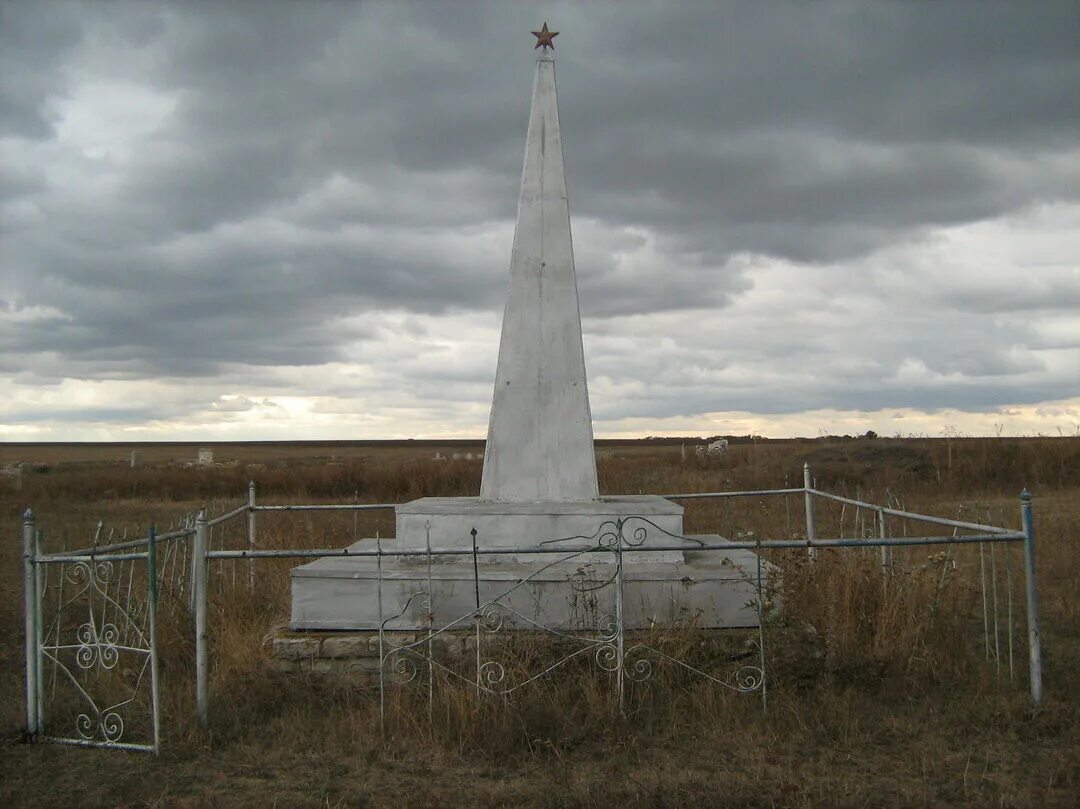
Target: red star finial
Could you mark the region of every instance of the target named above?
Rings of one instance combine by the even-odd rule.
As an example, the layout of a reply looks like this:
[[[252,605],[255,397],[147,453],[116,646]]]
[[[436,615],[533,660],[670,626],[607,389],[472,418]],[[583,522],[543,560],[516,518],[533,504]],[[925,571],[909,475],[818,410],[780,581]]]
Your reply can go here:
[[[534,49],[542,47],[546,50],[548,48],[555,49],[553,38],[559,34],[559,32],[551,32],[548,28],[546,21],[541,30],[532,32],[537,39]]]

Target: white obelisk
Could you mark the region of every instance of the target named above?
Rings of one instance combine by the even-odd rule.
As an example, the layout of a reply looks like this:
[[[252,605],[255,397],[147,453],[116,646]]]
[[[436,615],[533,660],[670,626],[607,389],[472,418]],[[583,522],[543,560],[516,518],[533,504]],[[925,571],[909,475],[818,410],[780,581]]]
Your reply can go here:
[[[396,506],[393,550],[411,552],[397,557],[375,538],[355,542],[356,556],[330,556],[292,570],[292,628],[299,630],[418,630],[472,625],[479,604],[491,600],[507,610],[508,623],[530,631],[543,626],[563,632],[596,626],[595,606],[583,610],[580,591],[567,584],[595,574],[600,582],[612,583],[618,565],[619,616],[627,627],[644,628],[692,619],[700,627],[757,626],[756,591],[750,571],[763,571],[755,556],[745,549],[709,559],[694,549],[724,542],[721,536],[683,537],[683,506],[656,495],[609,495],[599,499],[557,105],[553,62],[547,51],[555,34],[545,26],[536,36],[543,50],[537,63],[505,311],[480,497],[424,497]],[[567,554],[564,558],[537,557],[536,548],[565,540],[597,544],[597,552]],[[625,555],[600,552],[628,520],[625,538],[641,552]],[[467,553],[425,557],[415,551],[456,548]],[[358,552],[384,547],[376,559]],[[503,549],[480,557],[477,549]]]
[[[597,500],[598,494],[591,415],[587,385],[557,101],[554,62],[545,45],[537,61],[510,272],[509,290],[504,314],[493,402],[491,410],[480,496],[481,501],[522,502],[559,502]]]

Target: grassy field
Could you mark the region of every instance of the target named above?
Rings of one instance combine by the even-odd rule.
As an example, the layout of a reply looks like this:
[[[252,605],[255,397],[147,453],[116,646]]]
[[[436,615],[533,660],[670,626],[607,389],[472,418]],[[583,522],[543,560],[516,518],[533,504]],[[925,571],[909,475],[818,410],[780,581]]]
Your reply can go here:
[[[100,520],[114,538],[154,523],[163,528],[198,506],[220,513],[241,503],[253,478],[262,502],[399,502],[426,495],[475,495],[480,483],[480,443],[213,444],[217,467],[191,468],[199,445],[4,445],[0,464],[28,463],[21,477],[0,479],[0,730],[0,799],[8,806],[352,807],[411,806],[673,807],[692,806],[1076,806],[1080,801],[1080,569],[1080,438],[960,439],[750,441],[733,444],[727,457],[703,463],[676,442],[602,442],[597,449],[604,493],[664,493],[799,486],[804,459],[812,463],[818,487],[882,503],[890,495],[907,510],[1017,526],[1021,488],[1034,492],[1047,700],[1035,710],[1028,699],[1019,549],[1011,549],[1012,589],[998,595],[1015,597],[1014,677],[1009,675],[1003,627],[999,659],[986,660],[976,546],[960,549],[946,560],[936,548],[902,552],[886,589],[873,552],[821,552],[813,569],[802,552],[770,555],[783,571],[782,610],[768,625],[769,711],[763,715],[758,699],[662,678],[620,717],[601,681],[553,678],[505,703],[475,701],[466,691],[442,693],[430,720],[425,705],[396,705],[389,733],[380,735],[375,692],[368,686],[274,672],[263,639],[288,614],[288,561],[259,562],[257,592],[226,586],[234,570],[223,566],[211,609],[212,721],[207,731],[195,726],[190,629],[180,617],[163,620],[164,748],[161,757],[24,744],[20,514],[28,505],[36,511],[49,550],[88,544]],[[802,499],[795,497],[687,504],[686,531],[775,538],[803,536]],[[321,547],[346,544],[353,536],[392,535],[392,515],[260,515],[259,543],[267,547]],[[863,535],[874,528],[870,515],[821,504],[818,535]],[[242,522],[215,537],[216,546],[242,542]]]

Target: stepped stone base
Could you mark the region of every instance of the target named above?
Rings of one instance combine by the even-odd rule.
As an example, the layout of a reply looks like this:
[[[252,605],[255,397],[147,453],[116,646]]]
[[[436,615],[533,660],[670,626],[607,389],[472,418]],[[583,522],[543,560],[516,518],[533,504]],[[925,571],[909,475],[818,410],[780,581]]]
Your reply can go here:
[[[623,623],[629,629],[681,623],[707,628],[756,626],[756,556],[747,550],[695,551],[696,542],[722,545],[726,540],[718,535],[683,537],[683,507],[656,495],[610,497],[594,501],[550,503],[485,502],[475,498],[422,498],[396,507],[396,539],[383,541],[382,550],[461,549],[462,555],[382,557],[327,557],[292,569],[291,627],[295,630],[376,630],[383,621],[386,629],[404,631],[427,628],[429,610],[437,628],[469,622],[477,605],[499,600],[503,624],[519,628],[593,631],[615,612],[615,554],[611,552],[532,554],[525,549],[540,547],[561,548],[607,546],[621,529],[623,546],[684,546],[686,550],[630,550],[623,553]],[[507,549],[505,554],[471,556],[475,528],[477,549]],[[376,540],[363,539],[349,547],[358,551],[374,551]]]
[[[655,495],[628,495],[607,497],[593,501],[545,502],[487,502],[475,497],[426,497],[397,506],[395,510],[396,537],[393,548],[472,548],[472,529],[477,531],[478,547],[534,547],[544,542],[575,537],[592,537],[607,523],[620,519],[639,518],[634,524],[647,527],[652,543],[663,542],[665,534],[676,536],[682,535],[684,508],[678,504]]]
[[[291,674],[342,677],[361,684],[378,685],[380,644],[378,631],[330,632],[294,631],[282,626],[271,631],[264,642],[270,653],[271,667],[277,671]],[[431,639],[431,652],[435,659],[465,671],[473,664],[476,651],[476,633],[472,627],[438,634]],[[553,649],[568,642],[540,631],[524,631],[483,636],[485,656],[505,654],[505,646],[500,652],[500,645],[525,638],[531,643],[549,644]],[[756,634],[725,630],[710,635],[710,641],[719,650],[735,659],[750,654],[757,655]],[[394,649],[425,640],[426,632],[384,631],[383,651],[389,656]],[[638,638],[651,637],[655,643],[655,634],[629,632],[626,642],[632,645]],[[428,654],[425,644],[418,648],[419,653]]]
[[[344,675],[363,681],[377,681],[379,668],[379,634],[376,630],[345,633],[317,632],[297,632],[281,627],[271,632],[266,642],[270,649],[272,668],[280,672],[323,675]],[[475,649],[475,634],[463,632],[443,634],[432,641],[432,650],[437,657],[457,657]],[[414,633],[384,632],[385,649],[411,644],[419,637]]]
[[[433,557],[430,567],[425,557],[383,558],[381,576],[375,558],[331,557],[318,560],[292,570],[292,628],[296,630],[378,629],[380,614],[391,630],[416,630],[427,626],[428,606],[424,597],[429,581],[433,595],[431,610],[437,627],[470,620],[478,599],[481,605],[499,598],[504,624],[520,628],[541,627],[566,630],[594,630],[614,611],[614,581],[616,567],[610,553],[587,553],[565,561],[545,562],[543,557],[479,565],[475,575],[471,558]],[[757,626],[754,554],[744,550],[678,552],[679,561],[633,560],[651,553],[625,553],[623,568],[623,625],[636,629],[682,622],[704,628]],[[723,543],[722,537],[705,535],[697,538],[709,543]]]

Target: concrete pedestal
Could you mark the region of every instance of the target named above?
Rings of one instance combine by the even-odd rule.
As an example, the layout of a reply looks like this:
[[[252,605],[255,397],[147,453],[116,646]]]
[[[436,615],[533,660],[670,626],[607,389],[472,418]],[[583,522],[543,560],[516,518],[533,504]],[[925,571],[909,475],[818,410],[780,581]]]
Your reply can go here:
[[[654,495],[609,496],[599,500],[563,502],[488,502],[475,497],[423,498],[396,507],[396,537],[393,548],[472,548],[472,529],[477,531],[476,541],[479,548],[502,547],[534,547],[547,543],[553,544],[564,540],[570,545],[575,538],[578,545],[597,540],[619,520],[634,519],[634,525],[647,531],[650,544],[661,544],[683,535],[683,506]]]
[[[327,557],[292,569],[292,628],[326,630],[378,629],[381,615],[388,629],[407,630],[427,627],[429,575],[435,626],[443,626],[470,615],[481,604],[500,598],[506,623],[566,630],[591,630],[614,612],[616,556],[612,551],[573,553],[559,549],[603,545],[615,539],[622,522],[622,543],[637,546],[622,553],[623,609],[625,626],[636,629],[685,621],[703,627],[744,627],[756,625],[756,556],[749,551],[695,551],[696,541],[711,544],[725,542],[718,535],[682,536],[683,507],[657,496],[626,496],[574,503],[491,503],[472,498],[423,498],[397,507],[397,538],[381,542],[383,551],[454,548],[469,552],[459,556],[419,556],[372,558]],[[478,555],[473,566],[471,530],[477,528],[477,548],[550,547],[558,553]],[[357,550],[375,550],[375,541],[367,538],[350,546]],[[648,551],[649,545],[686,545],[686,550]]]
[[[614,610],[616,564],[611,553],[588,553],[560,562],[558,557],[534,557],[530,563],[502,562],[479,566],[476,579],[471,558],[433,557],[430,567],[433,622],[438,628],[463,618],[463,627],[470,625],[478,594],[481,605],[499,598],[503,625],[526,629],[538,627],[565,630],[596,630]],[[624,625],[631,629],[682,622],[706,628],[757,626],[756,585],[746,574],[757,563],[751,552],[739,550],[728,552],[685,552],[680,563],[635,562],[625,553],[622,573]],[[349,630],[378,628],[380,588],[376,559],[335,557],[322,559],[292,570],[292,624],[293,629]],[[413,630],[427,627],[428,562],[425,557],[382,559],[381,586],[382,614],[389,630]],[[723,542],[719,536],[703,536],[705,542]],[[361,541],[356,547],[371,547],[371,541]]]

